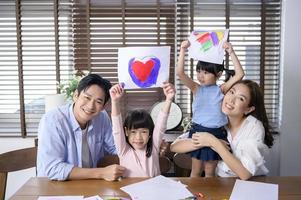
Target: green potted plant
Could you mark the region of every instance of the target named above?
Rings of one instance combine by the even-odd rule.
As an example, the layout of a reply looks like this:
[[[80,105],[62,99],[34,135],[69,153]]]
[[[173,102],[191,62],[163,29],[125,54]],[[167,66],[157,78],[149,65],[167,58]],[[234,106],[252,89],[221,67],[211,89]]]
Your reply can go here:
[[[72,79],[66,81],[62,81],[59,85],[58,83],[58,88],[60,89],[60,93],[65,95],[65,100],[70,101],[72,100],[73,96],[74,93],[80,81],[86,74],[85,72],[78,70],[74,75]]]
[[[73,97],[74,92],[76,89],[80,80],[85,76],[85,73],[81,71],[76,71],[72,79],[64,81],[61,81],[63,82],[57,84],[57,86],[60,90],[60,94],[56,94],[46,95],[45,98],[45,112],[46,112],[55,108],[59,106],[63,105],[67,102],[71,102]]]

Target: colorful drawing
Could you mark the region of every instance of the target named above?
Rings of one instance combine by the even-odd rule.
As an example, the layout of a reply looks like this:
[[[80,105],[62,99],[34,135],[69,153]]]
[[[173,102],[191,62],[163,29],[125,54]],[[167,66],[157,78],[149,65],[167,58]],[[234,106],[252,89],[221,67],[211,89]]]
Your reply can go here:
[[[222,41],[224,33],[223,31],[219,31],[205,32],[194,31],[193,33],[195,36],[197,41],[202,45],[201,50],[201,51],[205,52],[211,48],[211,47],[219,45],[220,42]]]
[[[160,61],[158,58],[154,57],[146,57],[142,59],[134,58],[130,59],[128,69],[128,71],[134,83],[138,86],[142,88],[147,88],[155,84],[156,84],[159,71],[160,67]]]
[[[169,69],[170,51],[170,47],[164,46],[158,47],[126,47],[118,49],[118,78],[120,83],[124,83],[124,88],[127,89],[147,88],[160,87],[163,82],[167,81],[169,77]]]
[[[208,62],[217,63],[221,64],[223,60],[224,52],[222,48],[222,46],[223,42],[227,40],[229,30],[227,29],[225,30],[201,30],[193,31],[190,36],[189,39],[191,45],[189,49],[189,57],[192,58]]]

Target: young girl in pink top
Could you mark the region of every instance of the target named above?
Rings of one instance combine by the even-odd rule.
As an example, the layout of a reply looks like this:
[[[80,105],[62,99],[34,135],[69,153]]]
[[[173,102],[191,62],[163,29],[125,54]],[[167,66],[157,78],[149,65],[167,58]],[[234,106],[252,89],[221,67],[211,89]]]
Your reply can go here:
[[[125,177],[153,177],[160,174],[159,157],[159,152],[163,134],[166,129],[166,123],[172,101],[175,95],[175,90],[173,85],[169,83],[164,83],[162,88],[166,97],[165,103],[156,120],[155,125],[150,115],[146,110],[135,110],[129,113],[126,117],[123,124],[120,109],[120,101],[125,92],[121,84],[114,85],[110,90],[112,110],[111,110],[113,134],[114,139],[121,166],[126,167]]]

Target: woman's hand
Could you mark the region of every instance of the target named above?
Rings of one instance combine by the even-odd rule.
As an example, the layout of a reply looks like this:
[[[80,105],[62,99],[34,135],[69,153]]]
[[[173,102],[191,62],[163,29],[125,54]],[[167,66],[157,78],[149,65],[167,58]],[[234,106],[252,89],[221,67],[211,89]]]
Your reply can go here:
[[[192,139],[194,147],[198,148],[207,147],[212,147],[210,148],[214,147],[212,145],[213,141],[217,139],[216,137],[215,137],[211,134],[207,132],[197,132],[192,135]]]

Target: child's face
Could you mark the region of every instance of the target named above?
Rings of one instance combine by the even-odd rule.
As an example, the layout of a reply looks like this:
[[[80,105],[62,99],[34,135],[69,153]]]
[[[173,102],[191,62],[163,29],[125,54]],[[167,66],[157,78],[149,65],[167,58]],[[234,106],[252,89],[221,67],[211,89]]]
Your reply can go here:
[[[197,78],[201,85],[209,85],[216,84],[216,76],[213,74],[204,70],[197,70]]]
[[[146,146],[150,137],[149,133],[149,129],[145,128],[140,128],[136,129],[126,129],[126,135],[128,138],[129,143],[131,144],[134,149],[142,149],[146,148]]]

